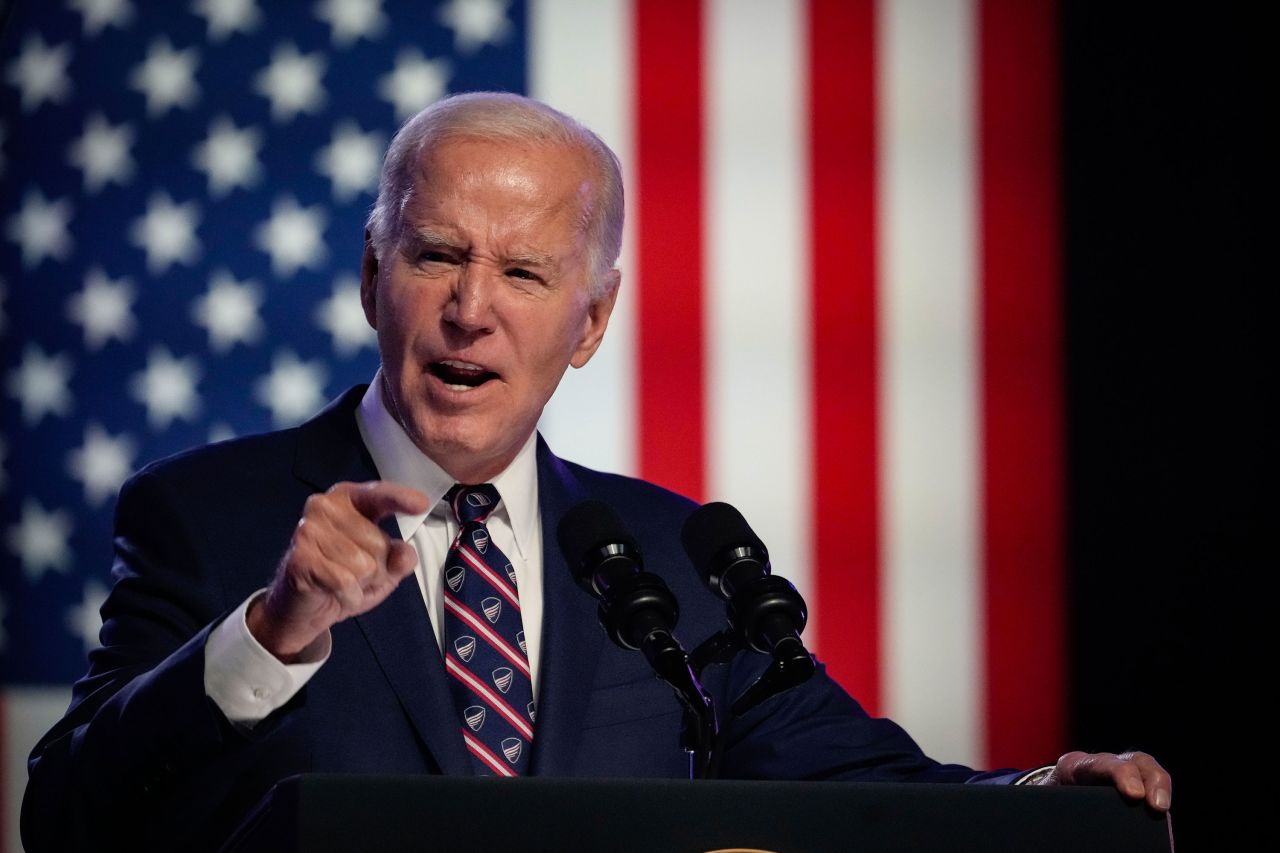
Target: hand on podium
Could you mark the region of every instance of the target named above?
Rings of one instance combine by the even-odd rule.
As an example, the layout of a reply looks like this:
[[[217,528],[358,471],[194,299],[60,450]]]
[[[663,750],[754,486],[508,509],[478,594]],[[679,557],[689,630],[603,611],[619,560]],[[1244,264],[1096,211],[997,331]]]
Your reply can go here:
[[[1088,753],[1074,751],[1062,755],[1052,769],[1035,784],[1048,785],[1113,785],[1123,796],[1135,800],[1143,799],[1151,809],[1162,812],[1170,808],[1172,786],[1170,774],[1151,756],[1142,752],[1126,752],[1119,755],[1108,753]]]

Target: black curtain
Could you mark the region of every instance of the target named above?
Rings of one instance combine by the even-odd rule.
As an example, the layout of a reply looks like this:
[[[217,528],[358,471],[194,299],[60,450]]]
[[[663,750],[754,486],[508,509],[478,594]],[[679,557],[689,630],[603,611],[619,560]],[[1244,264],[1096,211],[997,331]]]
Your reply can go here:
[[[1065,2],[1062,6],[1069,498],[1072,659],[1071,744],[1090,750],[1144,749],[1158,756],[1175,775],[1173,824],[1179,851],[1236,849],[1240,832],[1271,817],[1243,805],[1267,801],[1272,756],[1260,691],[1275,681],[1274,643],[1259,645],[1251,629],[1265,613],[1264,580],[1275,562],[1263,540],[1264,463],[1270,461],[1274,418],[1264,418],[1264,405],[1277,396],[1274,372],[1262,349],[1276,276],[1263,266],[1262,247],[1277,251],[1269,175],[1278,150],[1264,123],[1280,113],[1270,46],[1275,31],[1245,5]]]

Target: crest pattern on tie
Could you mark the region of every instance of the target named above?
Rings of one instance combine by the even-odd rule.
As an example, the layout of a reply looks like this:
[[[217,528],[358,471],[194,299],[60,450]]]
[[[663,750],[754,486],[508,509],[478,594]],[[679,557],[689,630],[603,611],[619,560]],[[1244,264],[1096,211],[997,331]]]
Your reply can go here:
[[[536,712],[515,574],[509,560],[491,540],[485,522],[501,499],[492,484],[469,486],[458,484],[445,495],[461,528],[446,557],[443,594],[444,598],[445,661],[451,691],[459,713],[463,737],[477,775],[519,776],[527,772]]]

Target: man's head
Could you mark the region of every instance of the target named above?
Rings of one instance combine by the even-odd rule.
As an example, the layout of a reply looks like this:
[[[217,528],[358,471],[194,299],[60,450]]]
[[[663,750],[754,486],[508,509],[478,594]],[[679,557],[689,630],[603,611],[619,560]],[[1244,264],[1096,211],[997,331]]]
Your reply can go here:
[[[616,295],[619,273],[612,268],[621,238],[622,190],[616,158],[594,134],[547,106],[513,95],[479,94],[441,101],[409,121],[393,140],[384,165],[378,200],[368,223],[361,292],[367,319],[377,329],[387,407],[418,447],[460,481],[479,482],[492,478],[510,463],[530,433],[568,365],[584,366],[600,344]]]
[[[421,156],[427,148],[453,137],[528,145],[562,146],[577,149],[596,173],[596,195],[583,211],[585,232],[588,236],[594,294],[601,295],[621,250],[624,213],[624,196],[621,167],[615,153],[593,132],[569,116],[539,101],[509,93],[483,92],[457,95],[434,103],[407,121],[394,136],[384,158],[376,201],[365,226],[379,256],[394,247],[403,227],[403,213],[421,176]]]

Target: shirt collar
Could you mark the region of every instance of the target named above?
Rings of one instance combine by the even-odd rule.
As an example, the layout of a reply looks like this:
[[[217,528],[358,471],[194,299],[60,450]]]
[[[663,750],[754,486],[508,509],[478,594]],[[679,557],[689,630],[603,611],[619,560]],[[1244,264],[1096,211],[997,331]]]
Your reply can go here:
[[[430,508],[436,507],[456,481],[439,465],[417,447],[390,413],[384,402],[382,373],[379,369],[355,412],[359,429],[381,478],[419,490],[427,496]],[[528,438],[510,465],[490,481],[497,489],[501,499],[498,511],[505,510],[518,548],[525,559],[539,523],[535,431]],[[415,515],[397,513],[395,517],[403,539],[407,542],[429,514],[431,510]]]

